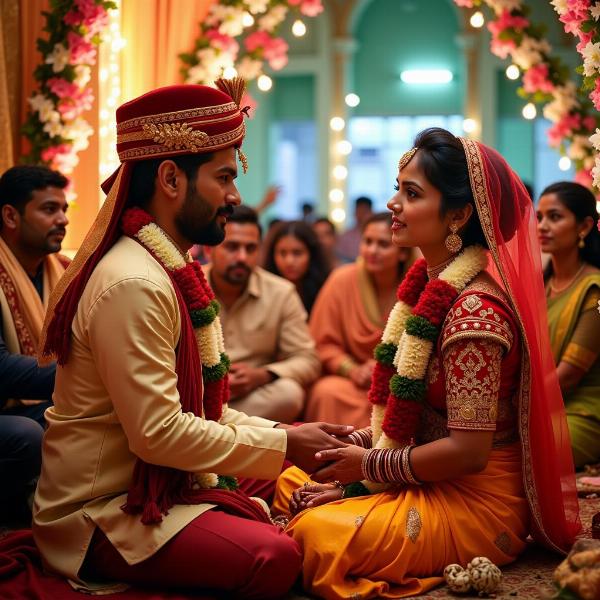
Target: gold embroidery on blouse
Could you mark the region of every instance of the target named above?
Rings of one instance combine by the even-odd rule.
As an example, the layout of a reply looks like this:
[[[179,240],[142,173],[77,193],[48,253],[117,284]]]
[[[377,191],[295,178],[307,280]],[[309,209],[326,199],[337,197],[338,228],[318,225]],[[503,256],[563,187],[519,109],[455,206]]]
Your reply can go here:
[[[429,385],[434,384],[437,380],[439,376],[440,372],[440,364],[438,356],[434,356],[430,362],[427,375],[427,381]]]
[[[407,513],[406,528],[406,535],[411,541],[411,542],[415,543],[420,533],[422,527],[422,523],[419,511],[416,507],[411,507]]]
[[[442,351],[449,343],[463,339],[488,339],[501,344],[507,351],[511,348],[514,336],[509,323],[491,306],[485,307],[480,297],[476,294],[470,294],[463,300],[459,306],[450,310],[446,319],[442,335]]]
[[[498,397],[500,386],[502,349],[499,344],[481,340],[479,348],[472,341],[464,345],[451,345],[443,357],[446,379],[446,387],[448,422],[448,428],[495,431],[498,411]],[[457,367],[461,372],[460,376],[456,374]]]
[[[505,530],[498,535],[494,541],[494,543],[504,554],[509,555],[511,554],[511,549],[512,545],[510,536]]]
[[[360,515],[356,517],[354,523],[355,523],[355,527],[358,528],[362,525],[365,519],[365,517],[361,515]]]

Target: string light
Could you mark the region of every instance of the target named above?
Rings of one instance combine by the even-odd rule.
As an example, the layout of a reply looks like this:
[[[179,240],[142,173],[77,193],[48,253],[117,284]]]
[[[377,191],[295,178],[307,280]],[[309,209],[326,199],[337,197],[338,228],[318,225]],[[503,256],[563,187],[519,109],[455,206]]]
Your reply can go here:
[[[525,105],[522,110],[522,114],[525,119],[531,120],[535,118],[537,114],[537,110],[535,104],[534,104],[530,102]]]
[[[253,16],[248,12],[246,12],[248,11],[244,12],[242,18],[242,22],[243,26],[247,28],[252,26],[254,24],[255,20]]]
[[[568,171],[571,167],[571,162],[570,158],[566,156],[562,156],[559,160],[558,163],[559,169],[563,171]]]
[[[518,66],[514,64],[512,64],[507,67],[505,72],[508,79],[513,80],[515,80],[519,78],[520,74],[520,70]]]
[[[306,33],[307,29],[306,26],[302,20],[298,19],[293,23],[292,28],[292,32],[295,37],[303,37]]]
[[[233,66],[229,66],[224,69],[223,74],[223,78],[226,79],[231,79],[237,76],[237,71]]]
[[[357,107],[360,102],[360,98],[357,94],[353,93],[350,93],[345,96],[345,102],[347,106],[352,107]]]
[[[267,75],[263,74],[258,77],[257,84],[258,88],[262,91],[265,92],[269,91],[272,87],[273,86],[273,82],[271,78]]]
[[[467,133],[473,133],[477,130],[478,126],[477,121],[471,118],[467,118],[463,120],[463,130]]]
[[[349,155],[352,151],[352,144],[347,140],[340,140],[337,144],[336,148],[339,153],[343,155]]]
[[[330,213],[331,220],[335,223],[342,223],[345,221],[346,217],[346,213],[344,209],[339,207],[335,207],[337,208],[332,209]]]
[[[334,178],[338,180],[342,181],[346,179],[348,174],[348,169],[343,165],[336,165],[334,168],[332,173]]]
[[[344,119],[338,116],[331,118],[330,122],[330,126],[333,131],[341,131],[345,128],[345,123]]]
[[[484,24],[485,21],[483,13],[480,11],[475,11],[470,18],[470,23],[472,27],[477,28],[481,28]]]
[[[344,193],[342,189],[339,188],[335,188],[330,190],[329,194],[329,198],[331,202],[335,203],[339,203],[343,202],[344,198]]]
[[[117,139],[115,109],[121,102],[120,53],[126,44],[126,40],[121,36],[121,0],[113,0],[116,7],[108,12],[109,18],[109,24],[103,37],[103,42],[99,47],[99,64],[102,65],[99,71],[99,88],[98,93],[99,115],[99,173],[101,181],[108,177],[120,164],[116,150]],[[104,200],[104,194],[100,194],[100,205]]]

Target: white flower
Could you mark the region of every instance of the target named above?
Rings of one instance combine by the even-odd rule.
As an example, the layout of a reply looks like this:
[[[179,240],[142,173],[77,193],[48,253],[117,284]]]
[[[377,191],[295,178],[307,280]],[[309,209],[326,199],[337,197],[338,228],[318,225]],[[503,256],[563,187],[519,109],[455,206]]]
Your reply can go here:
[[[200,488],[207,489],[216,487],[218,483],[218,476],[213,473],[196,473],[194,476],[195,479]]]
[[[247,81],[250,81],[255,79],[261,74],[263,65],[262,61],[253,59],[246,55],[236,66],[236,68],[238,75]]]
[[[600,67],[600,42],[594,43],[590,41],[586,45],[582,51],[582,55],[584,59],[584,74],[587,76],[593,76]]]
[[[269,3],[269,0],[244,0],[244,2],[248,8],[250,13],[257,14],[265,12]]]
[[[64,154],[57,154],[53,161],[53,165],[56,169],[62,173],[67,175],[71,173],[75,168],[79,162],[79,159],[76,153],[72,151]]]
[[[270,33],[285,19],[288,10],[287,6],[283,5],[277,5],[271,9],[268,13],[259,19],[259,27],[264,30]]]
[[[596,2],[593,6],[590,7],[590,12],[592,16],[597,21],[600,17],[600,2]]]
[[[86,120],[80,117],[65,124],[63,130],[63,137],[72,141],[72,147],[74,152],[78,152],[87,149],[89,145],[88,138],[93,134],[93,130]]]
[[[595,166],[592,170],[593,184],[597,189],[600,189],[600,157],[596,157],[596,162]]]
[[[512,56],[513,60],[522,70],[526,70],[530,68],[543,60],[543,54],[550,54],[551,48],[547,41],[543,40],[538,40],[534,38],[524,35],[522,42],[519,46],[512,51]]]
[[[488,5],[493,9],[496,14],[499,14],[506,10],[510,11],[521,8],[522,3],[521,0],[485,0]]]
[[[565,85],[556,87],[553,94],[554,100],[546,105],[543,110],[544,117],[553,122],[559,121],[562,117],[573,109],[579,106],[579,103],[576,98],[576,86],[573,81],[569,81]]]
[[[34,112],[38,112],[40,115],[39,119],[43,122],[48,121],[53,113],[59,116],[55,108],[54,102],[49,98],[42,94],[38,93],[27,100]]]
[[[565,14],[568,10],[568,0],[551,0],[551,4],[553,5],[555,11],[560,15],[561,15]]]
[[[43,127],[44,131],[49,134],[50,137],[61,136],[63,132],[63,126],[59,119],[54,119],[46,121]]]
[[[89,82],[91,78],[91,68],[87,65],[82,65],[75,66],[75,76],[74,83],[80,88],[84,88]]]
[[[52,68],[54,73],[58,73],[62,71],[69,62],[70,57],[70,53],[68,49],[64,45],[56,43],[52,51],[46,58],[45,63],[54,65]]]
[[[584,170],[585,169],[589,171],[594,167],[595,163],[595,159],[593,155],[587,155],[583,161]]]
[[[593,146],[596,150],[600,151],[600,129],[598,128],[597,127],[595,133],[590,136],[589,140]]]
[[[575,135],[572,142],[569,147],[567,153],[569,157],[574,160],[583,160],[587,156],[589,149],[590,143],[588,138],[584,136],[580,135]]]

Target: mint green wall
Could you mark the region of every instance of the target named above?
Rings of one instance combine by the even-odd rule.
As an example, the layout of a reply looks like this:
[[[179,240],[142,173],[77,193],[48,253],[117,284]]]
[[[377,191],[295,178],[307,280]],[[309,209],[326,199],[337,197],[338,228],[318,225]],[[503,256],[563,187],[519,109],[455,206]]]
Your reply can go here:
[[[357,115],[463,114],[464,61],[455,41],[459,28],[456,11],[448,0],[374,0],[365,9],[356,27],[355,37],[359,47],[355,55],[354,76],[354,88],[361,98],[361,103],[353,112]],[[407,85],[400,80],[401,70],[416,68],[448,68],[454,75],[453,81],[447,85],[435,86],[419,86]]]

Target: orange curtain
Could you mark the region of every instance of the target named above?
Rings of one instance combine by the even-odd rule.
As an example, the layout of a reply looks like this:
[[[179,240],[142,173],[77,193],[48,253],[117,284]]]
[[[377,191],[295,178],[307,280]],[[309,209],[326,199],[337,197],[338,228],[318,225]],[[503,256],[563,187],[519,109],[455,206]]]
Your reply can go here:
[[[181,64],[177,54],[192,50],[194,40],[198,33],[198,25],[205,17],[209,8],[216,0],[122,0],[122,15],[121,34],[127,44],[122,52],[121,70],[122,100],[126,101],[157,87],[181,83],[183,78],[180,73]]]

